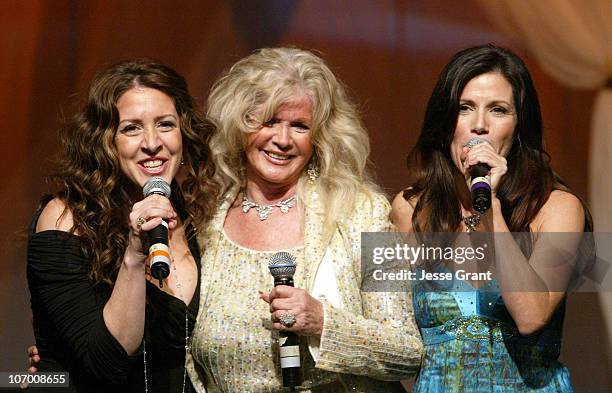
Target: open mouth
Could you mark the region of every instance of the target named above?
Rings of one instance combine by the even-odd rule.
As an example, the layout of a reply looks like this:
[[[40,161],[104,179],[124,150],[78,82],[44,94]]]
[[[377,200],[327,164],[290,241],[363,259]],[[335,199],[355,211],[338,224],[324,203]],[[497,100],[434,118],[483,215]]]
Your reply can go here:
[[[153,160],[151,161],[146,161],[142,163],[143,166],[150,169],[160,167],[163,163],[163,161],[161,160]]]
[[[155,158],[157,159],[150,159],[139,161],[138,163],[145,172],[153,174],[157,174],[161,173],[164,169],[165,165],[164,165],[167,161],[163,159]]]
[[[269,157],[275,160],[283,161],[287,161],[294,157],[294,155],[279,153],[267,151],[263,150],[264,154]]]

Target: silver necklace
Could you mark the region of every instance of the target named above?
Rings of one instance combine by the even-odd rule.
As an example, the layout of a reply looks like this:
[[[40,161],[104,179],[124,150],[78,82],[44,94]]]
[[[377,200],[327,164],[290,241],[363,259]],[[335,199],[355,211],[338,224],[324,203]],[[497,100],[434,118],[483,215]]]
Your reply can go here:
[[[246,214],[251,208],[255,208],[260,220],[263,221],[267,219],[270,215],[273,210],[273,208],[278,207],[282,213],[287,213],[292,206],[293,208],[296,197],[294,194],[293,196],[270,205],[260,205],[252,201],[250,201],[246,195],[246,192],[243,192],[242,207],[242,211]]]
[[[145,393],[148,393],[147,363],[146,343],[146,339],[143,339],[143,353],[144,373]],[[188,320],[188,306],[186,303],[185,314],[185,350],[187,355],[189,348],[188,343],[189,343]],[[171,256],[172,267],[177,283],[176,285],[178,290],[180,290],[181,299],[183,295],[182,286],[180,282],[179,282],[176,268],[173,256]],[[186,379],[186,364],[184,367],[184,371],[182,389],[182,393],[186,392],[185,391]]]
[[[467,216],[462,216],[463,221],[466,226],[466,233],[475,232],[476,228],[479,224],[481,220],[481,216],[478,212],[474,214],[466,217]]]

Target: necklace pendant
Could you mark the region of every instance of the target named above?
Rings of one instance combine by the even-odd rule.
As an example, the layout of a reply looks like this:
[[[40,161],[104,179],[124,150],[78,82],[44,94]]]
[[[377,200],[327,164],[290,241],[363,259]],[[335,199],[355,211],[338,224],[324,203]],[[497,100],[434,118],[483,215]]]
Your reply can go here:
[[[273,208],[278,207],[281,213],[288,213],[290,208],[294,206],[295,195],[291,197],[272,205],[263,205],[263,206],[249,200],[247,199],[246,192],[243,194],[242,207],[242,211],[246,214],[251,208],[255,208],[255,209],[261,222],[262,221],[266,220],[270,215],[273,210]]]
[[[254,207],[257,207],[258,205],[250,201],[244,197],[243,198],[242,205],[242,209],[243,213],[248,213],[249,210]]]
[[[255,208],[258,214],[260,220],[263,221],[267,219],[270,215],[272,211],[272,206],[258,206]]]
[[[293,202],[295,198],[295,196],[293,196],[283,201],[279,202],[277,206],[278,206],[282,213],[288,213],[289,210],[292,206],[293,208]]]
[[[477,213],[476,214],[466,217],[462,217],[463,221],[466,226],[466,232],[468,233],[475,232],[476,228],[479,224],[481,219],[481,215]]]

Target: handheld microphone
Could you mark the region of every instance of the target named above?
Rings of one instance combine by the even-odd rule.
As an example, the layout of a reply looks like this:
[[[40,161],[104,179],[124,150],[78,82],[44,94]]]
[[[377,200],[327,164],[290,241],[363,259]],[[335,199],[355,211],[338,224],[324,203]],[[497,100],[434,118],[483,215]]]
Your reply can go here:
[[[296,386],[301,385],[301,367],[298,335],[292,332],[279,332],[279,340],[280,360],[283,382],[283,387],[289,387],[293,393]],[[269,268],[270,272],[274,278],[274,286],[283,285],[294,287],[293,276],[296,270],[296,261],[294,256],[286,252],[278,252],[271,257],[269,263]]]
[[[170,253],[168,237],[168,223],[162,219],[162,223],[149,232],[149,247],[148,260],[151,271],[151,276],[157,279],[159,283],[159,288],[163,287],[163,279],[169,277],[170,267]],[[143,194],[145,198],[151,195],[161,195],[169,199],[171,193],[171,189],[169,184],[161,177],[150,177],[143,186]]]
[[[471,179],[470,182],[470,189],[472,197],[472,205],[475,210],[480,213],[483,213],[491,207],[491,190],[490,181],[488,175],[490,168],[487,164],[479,163],[470,167],[469,171]],[[464,146],[470,148],[478,144],[484,143],[488,143],[487,141],[481,138],[474,137],[467,142]]]

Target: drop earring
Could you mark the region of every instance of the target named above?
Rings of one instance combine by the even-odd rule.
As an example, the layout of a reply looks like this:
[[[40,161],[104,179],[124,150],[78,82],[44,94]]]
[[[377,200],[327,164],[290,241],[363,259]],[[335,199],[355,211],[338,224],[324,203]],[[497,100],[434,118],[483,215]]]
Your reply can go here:
[[[307,181],[311,184],[314,184],[316,180],[319,176],[319,173],[318,168],[313,159],[312,161],[308,164],[307,173],[309,180]]]

